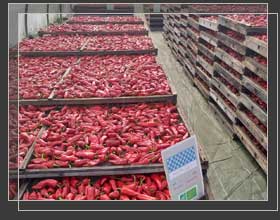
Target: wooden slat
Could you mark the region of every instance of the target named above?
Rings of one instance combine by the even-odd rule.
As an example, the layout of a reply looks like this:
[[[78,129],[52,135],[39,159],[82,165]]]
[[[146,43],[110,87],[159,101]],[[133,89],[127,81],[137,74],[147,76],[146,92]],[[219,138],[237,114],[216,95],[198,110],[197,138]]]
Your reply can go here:
[[[70,73],[71,69],[71,67],[68,67],[64,74],[63,75],[60,79],[56,84],[55,87],[61,84],[66,76]],[[56,89],[54,88],[48,98],[49,99],[53,99],[54,95],[55,95]]]
[[[242,143],[243,143],[245,147],[252,156],[256,161],[265,173],[266,175],[267,173],[267,159],[265,155],[254,145],[248,137],[241,129],[238,125],[234,125],[234,129],[236,134],[239,138]]]
[[[218,63],[216,62],[215,61],[213,68],[215,69],[213,70],[219,73],[219,74],[230,81],[231,84],[240,91],[241,91],[242,82],[241,79],[238,79],[232,74]]]
[[[23,100],[19,100],[19,104],[22,105],[38,105],[42,106],[55,105],[82,105],[103,104],[116,104],[135,103],[152,102],[169,101],[175,103],[176,103],[177,94],[171,94],[170,95],[166,95],[144,96],[138,96],[122,97],[118,97],[110,98],[112,97],[94,98],[70,98],[60,99],[56,98],[48,100],[49,99],[37,99]]]
[[[236,112],[233,111],[224,101],[220,96],[220,95],[216,93],[213,89],[210,89],[210,96],[216,103],[219,107],[221,111],[223,111],[231,121],[233,123],[237,122],[236,121],[236,117],[237,118]]]
[[[193,52],[197,54],[198,52],[198,46],[195,44],[194,43],[191,39],[188,39],[187,42],[187,46],[189,46],[193,51]]]
[[[206,41],[212,45],[216,47],[218,42],[218,39],[210,34],[209,34],[206,32],[201,30],[200,33],[200,38],[201,38]]]
[[[199,22],[198,22],[194,19],[192,17],[188,17],[188,25],[189,25],[196,29],[197,30],[199,30]]]
[[[227,18],[221,15],[219,15],[218,22],[221,25],[233,30],[242,34],[247,35],[253,33],[266,33],[267,31],[267,27],[255,27],[246,25],[238,22],[229,18]]]
[[[218,22],[215,22],[202,17],[200,17],[199,20],[199,25],[200,25],[206,28],[214,31],[218,31]]]
[[[241,74],[243,74],[244,70],[244,66],[242,62],[239,61],[221,49],[217,47],[215,49],[215,55],[224,62],[231,67]]]
[[[156,49],[148,49],[146,50],[129,50],[109,51],[93,51],[89,50],[77,51],[22,51],[21,50],[20,55],[25,56],[35,57],[42,56],[82,56],[101,55],[133,55],[152,54],[157,55],[158,50]]]
[[[267,81],[267,67],[259,63],[252,58],[247,56],[245,59],[244,63],[245,67],[252,71],[254,73],[263,79]]]
[[[241,92],[239,99],[240,103],[241,103],[257,117],[262,123],[266,125],[267,123],[267,113],[263,111],[260,107],[251,100],[246,94],[242,93]]]
[[[215,60],[215,55],[214,51],[209,50],[208,48],[201,43],[198,43],[198,48],[200,52],[213,61]]]
[[[237,40],[236,40],[221,32],[218,32],[217,34],[218,40],[228,47],[232,49],[242,55],[246,55],[246,48],[243,43],[242,43]]]
[[[31,146],[28,150],[22,163],[20,167],[19,166],[19,170],[23,170],[26,169],[27,166],[33,154],[35,146],[37,141],[41,136],[46,129],[46,127],[42,127],[38,133],[34,141]]]
[[[214,71],[214,70],[213,66],[203,59],[203,57],[198,55],[197,58],[197,62],[211,75],[213,75]]]
[[[263,101],[266,103],[267,103],[267,91],[264,89],[259,85],[253,81],[248,77],[245,75],[243,75],[242,81],[242,85],[248,89],[250,91],[257,96]]]
[[[138,30],[132,31],[133,30],[129,31],[130,30],[126,31],[95,31],[91,32],[81,31],[63,31],[55,32],[39,31],[38,34],[39,36],[48,35],[56,36],[61,35],[75,35],[75,34],[92,36],[105,35],[111,35],[109,36],[116,35],[148,35],[148,31],[147,30],[143,30],[137,31]]]
[[[209,98],[209,89],[208,91],[205,87],[200,81],[197,76],[194,78],[194,84],[198,89],[204,97],[205,98],[208,100]]]
[[[200,36],[194,32],[189,28],[187,30],[188,36],[192,38],[194,41],[198,42]]]
[[[71,24],[91,24],[95,25],[110,24],[144,24],[144,21],[95,21],[91,22],[77,21],[72,21],[68,20],[70,21],[66,21],[66,23]]]
[[[238,110],[237,113],[238,118],[242,123],[250,132],[264,148],[267,149],[268,142],[267,135],[268,134],[263,133],[262,130],[259,129],[248,117],[242,110]]]
[[[188,68],[188,69],[191,73],[194,77],[196,74],[196,70],[195,66],[191,63],[190,64],[189,59],[185,59],[185,64]]]
[[[235,136],[235,133],[233,128],[233,124],[230,121],[224,114],[214,101],[210,99],[209,104],[210,108],[211,108],[215,115],[216,120],[224,126],[225,130],[227,133],[231,138],[232,140]]]
[[[202,78],[205,83],[210,87],[211,85],[211,79],[208,75],[203,72],[199,66],[196,66],[196,72],[200,77],[201,78]]]
[[[12,200],[18,200],[22,199],[23,196],[31,181],[30,180],[26,180],[28,181],[25,181],[20,185],[19,190],[14,199]]]
[[[97,166],[93,167],[65,168],[61,168],[39,169],[28,169],[24,172],[19,175],[20,178],[45,178],[52,177],[75,176],[95,176],[114,175],[135,174],[139,173],[143,173],[143,174],[147,173],[164,172],[163,164],[150,164],[146,165],[133,165],[111,166]]]
[[[234,106],[237,107],[239,103],[239,96],[238,96],[230,91],[227,87],[214,76],[211,81],[214,86],[228,99],[229,99]]]
[[[246,36],[246,40],[244,41],[244,45],[248,48],[261,55],[267,58],[268,45],[267,42],[262,41],[255,37],[251,36]]]

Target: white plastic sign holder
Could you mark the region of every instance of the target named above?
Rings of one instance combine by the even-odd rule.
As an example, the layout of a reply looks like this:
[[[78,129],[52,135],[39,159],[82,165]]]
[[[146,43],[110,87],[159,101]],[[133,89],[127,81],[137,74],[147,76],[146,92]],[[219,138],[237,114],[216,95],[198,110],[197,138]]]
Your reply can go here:
[[[166,176],[172,200],[195,200],[199,199],[204,196],[204,187],[202,171],[201,166],[200,159],[198,151],[197,142],[196,136],[194,135],[166,149],[161,152],[162,157]]]

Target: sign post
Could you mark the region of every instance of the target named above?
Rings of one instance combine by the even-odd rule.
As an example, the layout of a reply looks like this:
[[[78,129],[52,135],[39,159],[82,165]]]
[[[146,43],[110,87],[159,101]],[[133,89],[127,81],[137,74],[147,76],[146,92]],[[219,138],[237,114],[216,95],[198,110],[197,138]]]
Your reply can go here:
[[[191,136],[191,137],[180,142],[162,151],[161,153],[163,160],[164,167],[172,200],[195,200],[199,199],[204,196],[204,187],[202,171],[200,161],[197,144],[196,136]]]

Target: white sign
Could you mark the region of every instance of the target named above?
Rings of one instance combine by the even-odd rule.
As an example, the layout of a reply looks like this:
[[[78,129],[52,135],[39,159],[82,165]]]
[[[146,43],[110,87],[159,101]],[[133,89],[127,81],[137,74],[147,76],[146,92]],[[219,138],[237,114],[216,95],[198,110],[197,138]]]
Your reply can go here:
[[[166,149],[161,152],[162,157],[165,171],[172,200],[193,200],[200,199],[204,194],[204,187],[203,178],[200,161],[197,145],[197,141],[195,136],[191,136],[191,137],[180,142]]]

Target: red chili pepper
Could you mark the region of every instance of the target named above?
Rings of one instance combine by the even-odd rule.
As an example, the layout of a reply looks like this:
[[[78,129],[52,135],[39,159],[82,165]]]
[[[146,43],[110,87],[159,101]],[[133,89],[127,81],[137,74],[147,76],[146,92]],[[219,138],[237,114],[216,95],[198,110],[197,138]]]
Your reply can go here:
[[[29,192],[25,192],[23,196],[23,200],[29,200]]]
[[[75,196],[74,200],[86,200],[86,196],[78,194],[78,195]]]
[[[143,194],[138,194],[136,195],[137,199],[142,200],[157,200],[157,198],[153,197]]]
[[[85,178],[82,180],[82,184],[86,186],[87,185],[89,185],[91,180],[89,179],[91,178]]]
[[[60,188],[56,190],[55,194],[54,198],[55,196],[55,199],[58,199],[62,197],[62,189]]]
[[[103,191],[107,194],[109,194],[111,192],[112,188],[110,184],[106,183],[104,183],[103,187]]]
[[[139,193],[131,189],[126,186],[123,186],[121,189],[121,193],[126,195],[129,196],[137,196],[138,194]]]
[[[79,157],[88,159],[93,160],[95,156],[95,153],[91,151],[87,151],[85,150],[83,151],[79,151],[74,154],[78,157]]]
[[[73,200],[75,196],[72,192],[71,192],[67,194],[65,198],[67,200]]]
[[[66,198],[66,197],[68,194],[70,190],[69,191],[69,186],[67,185],[68,186],[64,186],[62,190],[61,196],[62,198]]]
[[[74,165],[75,167],[79,167],[83,166],[83,165],[88,163],[90,160],[88,159],[78,159],[74,161]]]
[[[85,186],[82,184],[81,183],[78,187],[78,190],[79,194],[84,195],[85,193]]]
[[[121,196],[120,195],[119,191],[114,191],[110,193],[109,196],[109,197],[113,199],[117,199]]]
[[[114,192],[115,191],[117,190],[116,181],[114,179],[110,179],[109,182]]]
[[[68,161],[62,161],[56,160],[55,162],[55,166],[61,167],[65,168],[69,166],[69,165]]]
[[[47,180],[43,180],[32,186],[32,189],[41,189],[47,186],[53,188],[55,188],[57,186],[58,182],[57,180],[51,179],[45,179]]]
[[[85,189],[85,193],[87,200],[94,200],[95,198],[95,191],[94,187],[87,185]]]
[[[102,195],[101,194],[99,198],[101,199],[99,200],[111,200],[109,196],[107,194],[103,194]]]
[[[168,184],[166,180],[164,180],[161,182],[162,186],[162,190],[168,187]]]
[[[167,198],[164,193],[163,193],[159,191],[157,191],[156,194],[156,198],[160,200],[167,200]]]
[[[76,135],[70,138],[68,138],[67,142],[71,144],[79,140],[82,136],[83,135],[79,134],[77,135]]]
[[[46,188],[42,188],[40,191],[41,195],[45,197],[46,199],[49,195],[48,192]]]
[[[120,200],[130,200],[128,196],[124,195],[120,195]]]
[[[95,166],[101,162],[103,162],[99,159],[95,159],[97,160],[88,161],[86,165],[91,167],[94,166]]]
[[[115,165],[126,165],[128,163],[127,159],[123,158],[122,159],[116,160],[109,160],[107,161]]]
[[[76,187],[77,183],[78,185],[79,180],[74,177],[72,177],[70,181],[70,185],[73,187]]]
[[[70,192],[74,194],[75,196],[78,192],[78,191],[75,187],[71,186],[70,187]]]
[[[49,168],[45,165],[41,164],[29,164],[27,167],[30,169],[47,169]]]
[[[120,181],[116,181],[116,184],[118,188],[122,188],[120,187],[124,186],[124,182]]]
[[[38,197],[36,192],[34,190],[33,192],[29,194],[28,199],[29,200],[37,200]]]
[[[72,155],[73,156],[68,156],[63,154],[63,156],[62,154],[59,158],[59,160],[64,161],[68,161],[75,162],[78,158],[76,156]]]
[[[156,184],[159,190],[162,190],[161,177],[157,174],[153,174],[152,173],[151,178]]]

